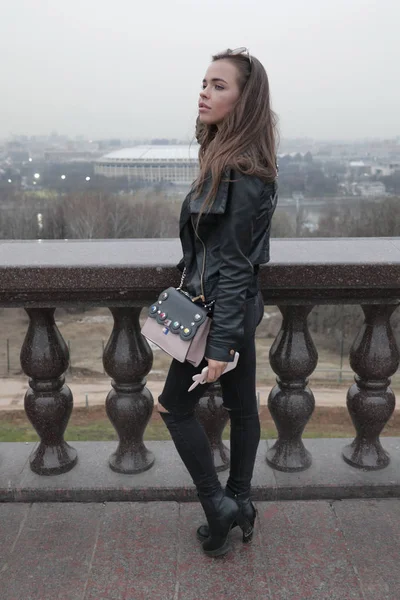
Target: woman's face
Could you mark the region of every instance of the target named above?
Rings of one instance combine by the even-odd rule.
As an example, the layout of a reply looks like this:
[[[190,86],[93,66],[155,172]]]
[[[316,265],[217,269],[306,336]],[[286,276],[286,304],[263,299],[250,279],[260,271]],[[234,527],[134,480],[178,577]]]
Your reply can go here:
[[[227,115],[232,111],[240,95],[240,91],[238,83],[238,72],[236,66],[230,61],[226,59],[221,59],[211,63],[204,77],[200,94],[199,103],[199,118],[202,123],[209,125],[217,125],[222,122]]]

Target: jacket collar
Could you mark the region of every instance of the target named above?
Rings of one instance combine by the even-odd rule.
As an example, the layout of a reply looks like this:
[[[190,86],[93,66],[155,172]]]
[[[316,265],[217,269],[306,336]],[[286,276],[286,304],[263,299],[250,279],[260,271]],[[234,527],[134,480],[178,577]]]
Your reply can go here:
[[[208,214],[221,214],[225,213],[228,196],[229,184],[231,177],[231,169],[226,169],[222,177],[214,202],[208,211],[205,212]],[[204,201],[211,187],[212,181],[210,175],[206,180],[203,186],[203,189],[200,195],[194,198],[193,199],[194,193],[191,189],[189,201],[189,208],[190,214],[199,214]]]

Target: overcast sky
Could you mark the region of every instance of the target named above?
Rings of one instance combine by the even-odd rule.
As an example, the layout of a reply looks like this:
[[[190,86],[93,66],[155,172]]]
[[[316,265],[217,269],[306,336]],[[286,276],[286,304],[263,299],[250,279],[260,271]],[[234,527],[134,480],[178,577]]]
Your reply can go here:
[[[73,136],[81,134],[91,137],[166,137],[189,138],[193,135],[200,84],[212,54],[229,47],[247,46],[263,63],[269,75],[273,105],[279,116],[281,135],[287,137],[343,138],[392,137],[400,134],[400,0],[15,0],[2,3],[0,18],[0,137],[16,134],[46,134],[53,130]]]

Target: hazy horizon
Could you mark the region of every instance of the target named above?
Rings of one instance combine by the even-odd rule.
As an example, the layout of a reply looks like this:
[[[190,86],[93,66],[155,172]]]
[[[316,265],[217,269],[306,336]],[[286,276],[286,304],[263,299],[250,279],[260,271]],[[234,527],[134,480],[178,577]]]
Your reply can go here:
[[[123,0],[113,3],[102,0],[72,0],[67,4],[50,3],[45,0],[16,0],[2,7],[0,37],[2,94],[0,98],[0,139],[14,134],[45,135],[54,130],[70,136],[140,138],[164,137],[190,140],[193,136],[200,84],[212,54],[229,47],[247,46],[264,65],[269,75],[273,108],[278,114],[282,139],[305,138],[338,141],[390,138],[400,135],[400,87],[396,57],[400,58],[400,38],[398,31],[400,4],[395,0],[311,0],[270,3],[260,0],[173,0],[168,3],[157,0],[147,4]]]

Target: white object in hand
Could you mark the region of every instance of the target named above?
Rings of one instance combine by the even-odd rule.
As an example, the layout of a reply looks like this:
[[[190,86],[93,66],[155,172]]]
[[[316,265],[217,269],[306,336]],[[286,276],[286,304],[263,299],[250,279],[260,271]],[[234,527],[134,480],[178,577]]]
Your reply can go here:
[[[196,388],[200,384],[204,384],[207,382],[208,366],[205,366],[200,373],[193,376],[192,378],[194,382],[188,389],[189,392]],[[239,353],[235,352],[234,360],[228,363],[222,374],[222,375],[235,368],[237,364],[239,357]]]

